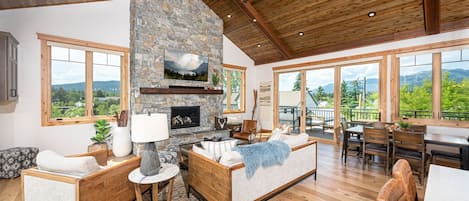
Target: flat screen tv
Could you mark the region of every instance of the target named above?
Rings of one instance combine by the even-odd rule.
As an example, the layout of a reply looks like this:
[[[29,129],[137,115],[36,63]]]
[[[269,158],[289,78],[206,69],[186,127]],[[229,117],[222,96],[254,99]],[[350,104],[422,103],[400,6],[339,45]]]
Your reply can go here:
[[[185,80],[202,81],[208,82],[208,56],[192,54],[183,52],[178,50],[165,49],[164,62],[164,78],[167,79]]]

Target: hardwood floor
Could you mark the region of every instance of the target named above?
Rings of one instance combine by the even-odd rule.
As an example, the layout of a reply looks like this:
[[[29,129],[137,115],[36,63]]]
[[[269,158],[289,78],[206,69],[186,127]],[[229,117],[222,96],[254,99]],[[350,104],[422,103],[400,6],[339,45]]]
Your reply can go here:
[[[340,149],[336,146],[328,144],[319,143],[318,150],[318,173],[316,182],[313,175],[309,177],[272,198],[273,201],[309,201],[314,200],[323,201],[332,201],[345,200],[350,201],[357,200],[355,201],[375,200],[378,192],[381,187],[391,176],[384,176],[384,169],[382,164],[376,163],[370,165],[363,169],[360,161],[355,156],[349,156],[346,165],[341,162],[340,157]],[[0,179],[0,201],[21,201],[20,188],[21,183],[20,178],[15,179]],[[423,186],[417,183],[417,188],[419,200],[423,200]]]
[[[19,177],[15,179],[0,179],[0,201],[21,201],[21,193],[20,195],[21,187],[20,189],[21,183],[21,178]]]
[[[309,201],[313,200],[322,201],[332,201],[345,200],[350,201],[357,200],[355,201],[375,200],[378,193],[382,185],[391,177],[384,175],[384,163],[380,164],[376,162],[362,169],[361,160],[354,156],[349,156],[345,165],[340,159],[340,149],[336,146],[328,144],[319,143],[318,150],[318,173],[316,182],[313,175],[309,177],[270,199],[276,201]],[[417,183],[417,188],[419,200],[423,200],[423,186]]]

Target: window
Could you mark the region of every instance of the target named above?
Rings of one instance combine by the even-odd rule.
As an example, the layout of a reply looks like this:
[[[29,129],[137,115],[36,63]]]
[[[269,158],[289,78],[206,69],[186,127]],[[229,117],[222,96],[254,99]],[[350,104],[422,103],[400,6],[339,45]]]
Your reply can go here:
[[[245,113],[245,74],[246,68],[244,67],[237,66],[225,64],[223,71],[223,89],[224,93],[223,104],[223,109],[224,113]]]
[[[399,76],[396,77],[399,97],[397,101],[398,112],[395,118],[405,118],[415,122],[432,123],[438,125],[462,125],[457,121],[465,121],[469,120],[469,48],[465,47],[450,47],[452,48],[436,49],[421,53],[410,53],[396,57],[397,71]]]
[[[41,41],[42,91],[42,125],[47,126],[73,124],[82,123],[91,123],[99,119],[105,119],[112,120],[115,113],[127,109],[128,105],[127,94],[127,84],[128,80],[127,75],[128,48],[114,46],[53,36],[38,33],[38,37]]]

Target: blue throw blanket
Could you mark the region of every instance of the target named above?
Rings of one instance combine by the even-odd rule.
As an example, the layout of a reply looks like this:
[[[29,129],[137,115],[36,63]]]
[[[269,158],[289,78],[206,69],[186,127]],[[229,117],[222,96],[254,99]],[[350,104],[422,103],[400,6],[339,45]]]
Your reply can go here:
[[[251,178],[254,174],[257,169],[262,165],[262,167],[267,167],[275,165],[282,165],[285,159],[290,155],[291,149],[285,142],[276,140],[263,143],[258,143],[250,145],[240,146],[231,149],[240,153],[243,158],[243,160],[245,167],[247,178]]]

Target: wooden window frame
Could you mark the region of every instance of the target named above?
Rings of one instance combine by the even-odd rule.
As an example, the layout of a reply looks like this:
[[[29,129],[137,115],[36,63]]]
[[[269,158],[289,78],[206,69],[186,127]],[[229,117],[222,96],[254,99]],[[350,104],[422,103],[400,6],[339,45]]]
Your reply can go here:
[[[115,121],[114,115],[93,115],[93,86],[92,88],[93,77],[92,73],[93,65],[92,57],[93,51],[86,50],[85,55],[85,71],[86,75],[85,82],[85,117],[70,118],[54,119],[50,117],[52,111],[51,110],[51,48],[48,44],[48,42],[58,43],[68,45],[105,51],[110,51],[122,53],[121,59],[120,80],[121,91],[120,89],[120,106],[121,110],[128,110],[128,66],[129,48],[81,40],[45,34],[37,33],[37,37],[41,42],[41,126],[56,126],[63,125],[84,124],[93,123],[99,119],[105,119],[109,121]]]
[[[392,106],[391,111],[392,109],[391,117],[393,122],[397,122],[403,119],[411,123],[438,126],[444,126],[465,128],[469,128],[469,121],[449,120],[440,119],[441,107],[442,68],[441,53],[445,48],[449,48],[461,46],[469,45],[469,40],[465,39],[466,40],[459,40],[443,42],[404,49],[391,55],[391,93],[392,97],[391,101]],[[432,53],[432,118],[427,119],[413,118],[404,118],[400,117],[400,59],[396,54],[410,54],[415,53],[415,55],[423,51],[428,51]]]
[[[223,64],[224,68],[223,70],[236,71],[241,72],[241,83],[240,87],[241,87],[240,91],[240,95],[242,95],[241,101],[241,105],[239,110],[230,110],[231,106],[231,79],[231,74],[227,73],[227,77],[226,96],[227,104],[226,109],[223,110],[223,114],[230,114],[245,113],[245,109],[246,91],[245,92],[246,86],[246,67],[229,64]]]

